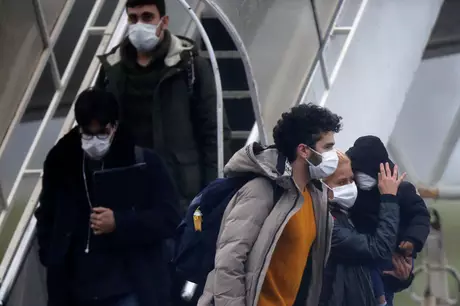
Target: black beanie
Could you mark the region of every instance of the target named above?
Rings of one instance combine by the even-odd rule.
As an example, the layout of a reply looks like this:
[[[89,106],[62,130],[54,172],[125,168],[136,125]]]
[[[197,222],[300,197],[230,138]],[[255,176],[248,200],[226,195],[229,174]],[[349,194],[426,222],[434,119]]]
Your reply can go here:
[[[357,139],[354,144],[345,154],[350,158],[352,166],[353,172],[361,172],[366,174],[376,179],[380,170],[380,163],[390,163],[390,168],[393,169],[394,165],[392,161],[389,158],[388,153],[382,141],[378,137],[369,135],[370,136],[364,136]]]

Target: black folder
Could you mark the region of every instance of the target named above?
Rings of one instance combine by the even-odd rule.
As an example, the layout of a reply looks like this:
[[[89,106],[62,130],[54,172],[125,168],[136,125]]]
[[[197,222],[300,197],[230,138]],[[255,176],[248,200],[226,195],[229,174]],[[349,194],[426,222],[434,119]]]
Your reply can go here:
[[[93,205],[96,207],[103,207],[111,209],[114,211],[124,211],[134,209],[138,206],[145,206],[142,204],[149,200],[151,188],[148,175],[147,168],[145,163],[135,164],[136,165],[120,168],[116,168],[97,171],[93,174],[94,201]]]

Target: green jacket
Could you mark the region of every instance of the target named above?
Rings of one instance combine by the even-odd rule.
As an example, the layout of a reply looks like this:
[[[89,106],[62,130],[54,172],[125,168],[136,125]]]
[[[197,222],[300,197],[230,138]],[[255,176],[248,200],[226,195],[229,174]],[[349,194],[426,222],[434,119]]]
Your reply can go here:
[[[196,54],[194,43],[190,40],[172,35],[168,52],[164,60],[164,68],[158,82],[156,82],[151,105],[153,137],[153,148],[164,160],[179,189],[182,199],[182,206],[185,210],[192,199],[209,183],[217,177],[217,136],[216,93],[213,73],[207,61]],[[108,53],[99,57],[102,65],[102,72],[97,86],[103,86],[115,95],[119,101],[123,99],[127,76],[121,58],[120,46]],[[224,150],[225,156],[229,156],[229,145],[231,134],[224,112]],[[193,71],[194,82],[190,84],[190,71]]]

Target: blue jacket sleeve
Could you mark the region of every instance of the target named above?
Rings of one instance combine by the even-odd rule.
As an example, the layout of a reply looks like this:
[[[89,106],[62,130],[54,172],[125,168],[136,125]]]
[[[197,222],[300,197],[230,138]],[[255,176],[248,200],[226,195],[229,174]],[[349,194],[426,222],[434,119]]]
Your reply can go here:
[[[147,165],[148,177],[151,183],[151,200],[132,211],[114,212],[116,227],[114,234],[114,238],[119,244],[126,245],[155,243],[161,240],[173,237],[176,229],[180,221],[180,216],[178,212],[179,202],[179,198],[177,189],[167,170],[166,166],[159,156],[151,151],[145,149],[145,160]]]
[[[418,195],[414,186],[408,182],[402,182],[398,191],[398,201],[401,211],[401,223],[403,230],[400,236],[401,241],[409,241],[414,244],[415,252],[418,253],[422,250],[430,231],[430,215],[423,199]]]
[[[396,246],[398,225],[399,225],[399,208],[396,197],[391,195],[382,195],[380,208],[378,225],[374,234],[360,234],[352,227],[347,227],[339,223],[335,223],[332,236],[331,249],[331,256],[338,262],[342,262],[346,264],[357,264],[362,265],[369,264],[374,266],[377,262],[390,259]]]

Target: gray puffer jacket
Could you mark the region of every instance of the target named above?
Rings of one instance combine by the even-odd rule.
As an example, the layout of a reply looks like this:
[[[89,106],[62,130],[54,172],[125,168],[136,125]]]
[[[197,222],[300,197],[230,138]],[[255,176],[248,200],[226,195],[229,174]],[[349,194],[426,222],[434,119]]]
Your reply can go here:
[[[245,173],[256,173],[264,177],[257,178],[249,182],[241,189],[237,193],[228,205],[222,220],[217,246],[215,261],[215,269],[209,273],[204,293],[198,302],[198,306],[248,306],[257,305],[261,291],[270,262],[278,241],[287,223],[294,214],[299,211],[304,201],[303,197],[298,188],[291,178],[290,168],[283,173],[278,173],[276,166],[278,158],[278,151],[273,148],[262,150],[257,150],[258,144],[252,144],[242,149],[234,155],[225,168],[226,175],[230,176]],[[328,256],[330,246],[332,227],[332,219],[328,216],[326,192],[309,185],[312,198],[317,228],[317,236],[311,251],[312,260],[311,279],[306,306],[318,306],[321,291],[324,267]],[[266,178],[273,180],[285,190],[276,206],[273,202],[273,186]]]

